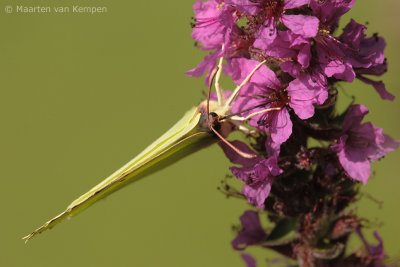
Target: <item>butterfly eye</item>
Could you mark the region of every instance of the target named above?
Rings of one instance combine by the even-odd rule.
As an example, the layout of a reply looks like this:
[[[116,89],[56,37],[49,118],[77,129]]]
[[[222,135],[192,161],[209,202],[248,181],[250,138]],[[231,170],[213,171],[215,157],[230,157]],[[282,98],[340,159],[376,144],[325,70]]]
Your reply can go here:
[[[219,121],[219,117],[215,112],[211,112],[209,115],[209,120],[213,128],[217,131],[219,131],[221,128],[221,123]]]
[[[214,112],[210,112],[209,117],[210,119],[218,117],[218,115]]]

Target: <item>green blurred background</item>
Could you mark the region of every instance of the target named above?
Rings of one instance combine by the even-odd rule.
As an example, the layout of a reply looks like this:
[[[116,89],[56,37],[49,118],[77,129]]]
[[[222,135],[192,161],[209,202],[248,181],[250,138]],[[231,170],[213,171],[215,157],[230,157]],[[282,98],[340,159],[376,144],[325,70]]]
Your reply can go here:
[[[0,266],[244,266],[239,253],[231,249],[230,242],[234,237],[231,226],[248,206],[242,201],[226,198],[215,189],[228,171],[229,162],[217,146],[207,148],[152,176],[126,188],[95,205],[80,215],[39,236],[25,246],[21,238],[62,210],[74,199],[107,176],[138,153],[180,118],[185,111],[202,100],[203,79],[185,77],[184,72],[198,64],[204,55],[194,47],[189,24],[194,0],[179,1],[43,0],[1,0],[0,21],[0,112],[1,116],[0,149],[1,178],[0,195],[1,211]],[[399,241],[399,193],[398,166],[400,150],[373,165],[375,173],[363,190],[364,196],[357,207],[359,214],[371,220],[384,239],[387,252],[394,256],[400,255]],[[357,2],[353,10],[344,20],[354,17],[359,22],[369,22],[369,34],[377,32],[386,38],[388,45],[386,52],[389,62],[389,73],[383,77],[389,90],[399,98],[400,77],[398,14],[400,3],[394,0],[377,1],[363,0]],[[348,103],[355,94],[358,102],[367,105],[372,112],[367,117],[395,138],[400,138],[399,113],[399,99],[392,102],[382,101],[372,87],[357,82],[350,86],[343,85],[342,103]],[[107,6],[108,12],[104,14],[6,14],[4,6],[27,5],[71,6],[79,4],[86,6]],[[260,266],[265,266],[265,253],[256,249],[248,249],[256,255]],[[366,196],[366,193],[385,203],[381,208]]]

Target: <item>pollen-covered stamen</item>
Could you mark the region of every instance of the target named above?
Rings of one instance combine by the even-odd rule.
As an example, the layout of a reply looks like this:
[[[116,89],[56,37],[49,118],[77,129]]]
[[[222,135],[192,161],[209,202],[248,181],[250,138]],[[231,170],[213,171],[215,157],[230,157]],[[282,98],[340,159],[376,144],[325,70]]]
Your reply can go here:
[[[269,23],[273,23],[275,27],[281,17],[284,13],[284,4],[285,6],[284,0],[249,0],[254,3],[255,3],[257,7],[261,10],[259,13],[254,16],[252,16],[251,20],[250,25],[258,25],[262,24],[266,22],[266,23],[267,24],[263,26],[268,26]]]
[[[337,60],[339,61],[343,61],[345,57],[352,55],[353,56],[358,53],[358,51],[344,43],[339,40],[331,35],[331,31],[329,27],[321,23],[321,24],[318,30],[318,34],[314,38],[315,42],[324,50],[329,61]]]
[[[258,125],[267,128],[270,126],[270,122],[274,116],[273,112],[278,112],[289,104],[290,100],[290,96],[288,96],[288,93],[286,89],[283,88],[272,92],[268,95],[268,100],[272,101],[268,109],[264,110],[253,115],[248,115],[252,117],[256,115],[262,114],[262,115],[257,122]]]
[[[343,55],[337,51],[335,49],[329,42],[337,43],[336,42],[341,43],[337,39],[332,36],[331,36],[329,27],[326,26],[321,23],[321,24],[318,30],[318,34],[314,37],[314,41],[323,49],[326,54],[328,60],[330,61],[337,60],[342,61],[343,57]]]
[[[286,106],[290,101],[290,96],[288,96],[288,93],[286,89],[285,88],[287,87],[283,87],[277,90],[269,89],[272,91],[268,94],[261,97],[268,99],[267,100],[271,103],[270,107],[278,108],[282,108]],[[252,96],[258,99],[262,96],[257,95]]]
[[[237,35],[232,41],[227,49],[230,57],[235,57],[249,54],[249,49],[253,44],[255,40],[254,36],[252,35],[242,34],[244,35]]]
[[[269,96],[271,100],[276,100],[273,102],[274,107],[281,107],[281,108],[285,106],[289,103],[290,99],[290,98],[286,89],[281,89],[273,92]]]
[[[217,4],[217,9],[220,10],[224,7],[225,3],[223,1],[221,4]]]
[[[331,30],[330,27],[322,23],[320,23],[318,30],[318,35],[321,36],[326,36],[331,34]]]

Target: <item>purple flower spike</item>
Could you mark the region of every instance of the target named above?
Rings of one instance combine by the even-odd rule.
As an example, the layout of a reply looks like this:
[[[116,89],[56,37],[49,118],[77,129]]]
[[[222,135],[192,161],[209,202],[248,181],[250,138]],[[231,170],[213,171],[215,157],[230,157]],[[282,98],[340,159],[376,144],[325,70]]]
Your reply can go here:
[[[370,163],[379,159],[389,152],[390,152],[398,148],[400,141],[393,140],[390,136],[382,134],[382,128],[378,128],[369,122],[361,124],[364,117],[368,112],[368,109],[362,105],[352,105],[349,109],[345,117],[342,127],[343,134],[338,141],[338,144],[331,146],[333,150],[338,153],[339,160],[342,166],[349,176],[356,180],[366,183],[371,173]]]
[[[243,213],[240,219],[242,226],[242,230],[238,234],[234,240],[232,241],[232,245],[234,249],[239,250],[244,250],[248,246],[257,244],[263,241],[267,238],[267,235],[263,229],[261,225],[258,213],[254,211],[248,210]]]
[[[245,158],[239,155],[224,143],[220,143],[220,145],[223,150],[232,163],[242,165],[242,167],[230,167],[231,172],[240,180],[244,181],[246,184],[243,186],[242,191],[243,195],[247,198],[248,202],[260,209],[264,209],[264,203],[270,192],[274,177],[282,173],[282,172],[277,163],[277,155],[272,156],[267,159],[261,157],[257,157],[252,159]],[[246,153],[254,153],[245,143],[238,141],[233,141],[232,144],[237,148]]]

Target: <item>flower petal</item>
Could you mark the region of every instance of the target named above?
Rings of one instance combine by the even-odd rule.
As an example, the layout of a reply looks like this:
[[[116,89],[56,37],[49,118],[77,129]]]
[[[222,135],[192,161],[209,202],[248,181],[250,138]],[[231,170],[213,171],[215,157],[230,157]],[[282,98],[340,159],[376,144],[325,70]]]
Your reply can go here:
[[[272,114],[273,118],[271,124],[269,128],[270,129],[271,137],[274,143],[279,144],[281,144],[285,142],[290,136],[292,132],[292,127],[293,125],[291,121],[289,113],[285,107],[281,109],[283,110],[277,111],[273,111],[271,112],[276,112],[276,114]]]
[[[283,15],[281,19],[282,23],[286,26],[294,33],[302,36],[307,38],[314,37],[317,35],[318,31],[319,21],[316,17],[312,16],[298,15]]]
[[[246,210],[240,218],[242,226],[242,230],[238,234],[231,244],[235,250],[244,250],[247,246],[256,244],[266,239],[267,235],[263,229],[257,212],[250,210]]]
[[[382,99],[387,100],[393,101],[395,97],[395,96],[390,93],[386,90],[385,84],[381,81],[375,81],[367,78],[361,75],[357,75],[357,78],[363,82],[367,84],[372,85],[378,93]]]
[[[310,2],[310,0],[285,0],[284,3],[284,9],[291,9],[303,6],[304,5],[308,5]]]
[[[342,128],[343,132],[346,132],[352,128],[352,127],[360,125],[365,115],[369,113],[369,111],[365,106],[360,104],[350,106],[345,116],[344,121],[342,125]]]
[[[291,82],[287,88],[288,94],[290,96],[290,100],[289,104],[294,110],[297,115],[302,119],[308,119],[314,115],[314,103],[323,104],[328,96],[328,91],[317,83],[313,83],[309,75],[303,75]]]
[[[208,85],[208,79],[211,72],[214,67],[216,66],[218,58],[222,57],[222,50],[219,49],[209,55],[205,56],[203,60],[199,65],[192,69],[184,73],[187,75],[193,77],[200,77],[203,75],[207,72],[209,73],[206,77],[205,84]]]
[[[345,148],[339,152],[339,160],[342,166],[349,176],[354,179],[360,181],[365,185],[367,181],[371,174],[370,162],[362,151],[349,149]]]

